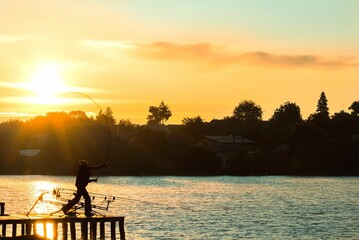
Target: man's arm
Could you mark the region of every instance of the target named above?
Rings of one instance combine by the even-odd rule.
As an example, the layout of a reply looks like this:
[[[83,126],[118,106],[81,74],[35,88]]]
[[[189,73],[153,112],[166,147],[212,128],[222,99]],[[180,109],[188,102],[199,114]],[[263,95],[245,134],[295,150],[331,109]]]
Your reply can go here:
[[[110,163],[106,162],[104,164],[96,166],[88,166],[88,169],[91,170],[96,170],[104,167],[108,167],[110,165],[108,164]]]
[[[88,183],[89,181],[89,183],[92,182],[97,182],[98,180],[98,178],[94,178],[96,179],[89,179]]]

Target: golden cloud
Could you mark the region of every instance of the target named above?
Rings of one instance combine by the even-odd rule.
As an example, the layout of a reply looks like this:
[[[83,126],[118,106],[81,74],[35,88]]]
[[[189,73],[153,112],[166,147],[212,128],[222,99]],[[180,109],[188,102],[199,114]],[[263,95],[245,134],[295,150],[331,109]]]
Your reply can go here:
[[[259,51],[240,53],[229,49],[229,48],[208,43],[183,44],[171,42],[155,42],[147,44],[137,44],[135,50],[135,54],[142,57],[165,61],[170,60],[201,60],[221,66],[233,64],[240,64],[244,63],[268,66],[301,67],[355,67],[359,66],[354,57],[337,57],[332,59],[314,55],[282,55]]]

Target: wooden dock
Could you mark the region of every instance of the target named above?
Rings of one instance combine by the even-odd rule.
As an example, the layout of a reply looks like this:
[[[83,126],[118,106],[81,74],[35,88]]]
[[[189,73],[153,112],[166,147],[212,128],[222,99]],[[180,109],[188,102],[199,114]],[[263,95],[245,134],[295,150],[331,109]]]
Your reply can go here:
[[[81,239],[85,240],[90,239],[118,239],[125,240],[124,217],[106,216],[98,216],[86,217],[85,215],[67,216],[34,215],[3,215],[0,217],[1,235],[0,239],[3,237],[19,238],[21,236],[31,236],[36,235],[45,237],[51,239],[61,239],[65,240],[70,239],[72,240]]]

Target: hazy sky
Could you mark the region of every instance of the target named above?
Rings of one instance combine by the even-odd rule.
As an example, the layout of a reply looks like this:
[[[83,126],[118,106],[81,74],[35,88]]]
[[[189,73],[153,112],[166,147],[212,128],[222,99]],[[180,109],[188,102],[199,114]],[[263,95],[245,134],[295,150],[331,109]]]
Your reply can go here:
[[[252,100],[262,107],[265,119],[270,118],[276,108],[288,100],[300,105],[304,119],[315,110],[321,91],[326,93],[331,114],[343,110],[347,111],[352,102],[359,99],[359,1],[355,0],[178,0],[63,0],[59,1],[39,0],[0,0],[0,120],[17,117],[27,117],[53,111],[83,110],[89,112],[98,112],[96,105],[80,94],[61,94],[76,91],[91,96],[102,108],[111,107],[117,120],[128,119],[135,123],[145,123],[149,106],[159,105],[162,100],[169,106],[173,114],[168,123],[180,123],[184,117],[200,116],[207,121],[232,115],[233,110],[242,100]]]

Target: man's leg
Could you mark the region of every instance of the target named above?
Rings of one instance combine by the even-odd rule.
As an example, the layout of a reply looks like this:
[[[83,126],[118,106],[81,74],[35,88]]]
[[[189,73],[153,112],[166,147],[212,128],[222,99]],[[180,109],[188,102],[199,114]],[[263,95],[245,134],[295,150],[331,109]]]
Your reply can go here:
[[[92,215],[91,199],[85,187],[83,194],[83,196],[85,200],[85,215],[88,216],[92,216],[93,214]]]
[[[80,199],[83,194],[83,190],[82,192],[80,188],[78,188],[76,192],[75,197],[71,200],[64,206],[62,208],[63,213],[66,215],[67,215],[67,213],[74,205],[78,203]]]

